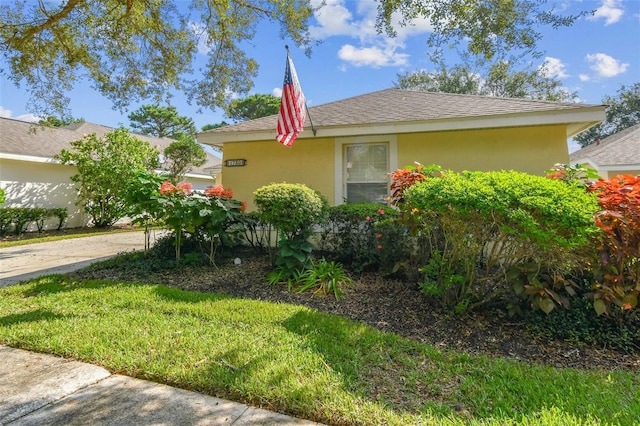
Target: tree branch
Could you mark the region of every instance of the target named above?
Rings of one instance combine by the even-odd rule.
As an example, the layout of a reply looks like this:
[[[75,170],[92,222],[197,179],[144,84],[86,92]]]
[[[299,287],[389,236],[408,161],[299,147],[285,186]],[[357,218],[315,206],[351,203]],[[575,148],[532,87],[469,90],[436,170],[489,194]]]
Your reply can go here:
[[[40,9],[47,18],[45,22],[39,25],[34,26],[25,30],[21,37],[17,38],[17,45],[23,45],[28,40],[33,38],[38,34],[50,28],[58,22],[68,16],[77,5],[85,1],[86,0],[69,0],[65,6],[57,13],[53,15],[49,15],[41,0],[39,1]]]

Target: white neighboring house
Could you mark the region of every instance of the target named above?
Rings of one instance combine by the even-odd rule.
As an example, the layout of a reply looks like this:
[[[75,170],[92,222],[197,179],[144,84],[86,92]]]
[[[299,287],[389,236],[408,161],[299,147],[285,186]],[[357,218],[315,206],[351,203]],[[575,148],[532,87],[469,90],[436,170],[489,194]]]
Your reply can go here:
[[[627,174],[636,175],[640,175],[640,124],[638,124],[610,136],[570,154],[570,158],[571,164],[583,164],[588,167],[597,170],[599,175],[604,178],[609,178],[618,175],[623,175]]]
[[[69,178],[77,172],[74,166],[63,165],[52,158],[64,148],[70,148],[70,142],[78,140],[86,135],[94,133],[99,137],[115,129],[110,127],[84,122],[58,128],[43,128],[28,122],[5,118],[0,118],[0,187],[5,191],[6,203],[1,207],[20,207],[67,208],[69,214],[65,227],[79,227],[88,225],[90,218],[76,205],[77,195],[75,185]],[[208,160],[204,165],[193,169],[183,180],[192,183],[194,190],[201,190],[216,183],[216,175],[221,171],[221,159],[207,152]],[[162,152],[174,140],[166,138],[157,138],[134,134],[132,135],[148,142]],[[57,221],[52,220],[47,227],[57,226]]]

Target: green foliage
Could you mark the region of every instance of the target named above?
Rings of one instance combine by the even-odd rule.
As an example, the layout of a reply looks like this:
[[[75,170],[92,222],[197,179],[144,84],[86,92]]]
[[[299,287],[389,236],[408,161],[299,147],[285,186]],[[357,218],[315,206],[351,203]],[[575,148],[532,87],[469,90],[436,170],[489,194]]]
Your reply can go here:
[[[596,170],[588,168],[581,164],[576,164],[573,166],[566,164],[556,163],[552,168],[546,171],[546,178],[555,179],[567,182],[582,182],[588,185],[591,180],[600,178]]]
[[[584,186],[511,171],[495,172],[445,172],[442,177],[423,180],[405,190],[406,200],[404,210],[411,216],[414,235],[423,237],[429,257],[437,256],[435,262],[450,277],[463,276],[466,290],[458,289],[449,306],[456,306],[460,302],[473,307],[513,297],[512,283],[506,273],[520,265],[534,263],[540,273],[554,276],[579,269],[583,264],[584,255],[597,229],[593,224],[593,214],[598,210],[597,199],[584,191]],[[445,286],[460,281],[456,278],[454,282],[446,281]],[[527,282],[518,285],[531,285]]]
[[[435,296],[441,300],[445,307],[453,307],[457,313],[464,311],[471,299],[470,287],[466,281],[464,276],[457,272],[462,269],[456,267],[456,259],[452,258],[444,258],[440,252],[436,250],[431,255],[426,265],[418,270],[425,276],[419,284],[420,291],[429,296]]]
[[[640,317],[637,312],[627,312],[618,311],[612,316],[598,316],[594,314],[591,300],[583,296],[573,298],[570,308],[555,311],[549,315],[544,314],[540,311],[534,311],[529,314],[527,320],[527,328],[530,333],[537,337],[552,341],[557,339],[586,344],[590,346],[603,347],[635,353],[640,346]]]
[[[267,250],[274,245],[272,241],[273,228],[270,223],[263,221],[259,212],[253,211],[243,215],[242,220],[245,231],[244,236],[247,245],[258,251],[263,252]]]
[[[30,217],[31,221],[35,223],[39,233],[43,232],[45,223],[44,223],[46,219],[50,216],[50,211],[45,208],[32,208]]]
[[[183,291],[179,288],[135,282],[85,280],[58,274],[0,289],[0,341],[5,345],[37,351],[82,360],[118,372],[224,398],[258,401],[287,413],[326,424],[404,426],[408,425],[477,426],[518,425],[562,426],[637,425],[640,408],[640,385],[637,372],[630,364],[629,369],[564,368],[448,350],[375,329],[367,324],[302,306],[230,297],[210,292]],[[127,254],[122,266],[126,267],[132,256],[145,257],[146,253]],[[182,270],[170,276],[180,279]]]
[[[65,164],[72,165],[77,168],[77,173],[70,178],[78,185],[78,203],[91,218],[96,227],[108,227],[127,214],[126,195],[126,186],[122,182],[127,182],[135,177],[137,173],[155,168],[158,164],[158,150],[152,147],[146,142],[134,137],[124,128],[120,128],[99,137],[94,134],[86,135],[81,139],[70,143],[71,148],[62,150],[55,158]]]
[[[23,83],[30,95],[31,112],[41,116],[64,115],[68,111],[69,99],[67,94],[80,80],[88,80],[99,93],[108,98],[121,110],[140,101],[151,100],[156,103],[169,100],[176,91],[183,93],[188,101],[212,109],[223,106],[229,101],[229,93],[246,93],[252,88],[252,80],[257,74],[258,64],[242,50],[254,37],[261,21],[268,20],[279,25],[283,36],[299,46],[309,47],[310,43],[307,23],[314,10],[308,1],[290,2],[267,0],[258,3],[215,0],[185,4],[164,1],[150,2],[111,0],[97,0],[89,3],[84,1],[54,2],[4,2],[0,12],[0,43],[3,59],[2,71],[15,85]],[[198,76],[193,74],[196,56],[207,56]]]
[[[304,271],[312,268],[313,263],[312,260],[313,244],[306,239],[299,236],[292,238],[281,238],[279,242],[279,248],[276,254],[274,271],[268,273],[268,279],[272,284],[276,283],[287,282],[290,288],[293,283],[297,282]]]
[[[344,294],[342,286],[352,284],[352,280],[345,272],[340,264],[332,261],[326,261],[324,258],[313,264],[312,268],[306,270],[299,276],[298,281],[302,284],[298,289],[299,292],[303,292],[315,287],[314,294],[319,294],[325,296],[332,293],[336,300],[342,298]]]
[[[45,221],[50,218],[58,218],[58,225],[57,229],[61,229],[68,214],[66,208],[54,208],[50,209],[42,208],[20,208],[15,207],[11,208],[0,208],[0,235],[5,235],[10,233],[21,234],[27,231],[28,227],[35,222],[39,233],[43,231],[45,226]]]
[[[544,65],[533,69],[516,69],[517,61],[508,61],[500,60],[488,66],[479,62],[476,69],[470,65],[456,65],[449,70],[443,62],[437,64],[438,70],[429,72],[424,70],[402,74],[398,74],[394,87],[407,90],[416,90],[446,93],[479,95],[512,98],[519,98],[569,102],[577,98],[577,93],[572,93],[563,88],[560,80],[555,77],[548,76]]]
[[[14,233],[19,235],[25,233],[30,223],[34,222],[35,215],[32,208],[12,208],[12,220],[14,228]]]
[[[602,105],[607,105],[605,121],[573,137],[582,147],[587,146],[600,140],[631,127],[640,123],[640,81],[629,87],[622,85],[617,92],[617,96],[605,96],[602,100]]]
[[[175,261],[180,262],[185,233],[190,235],[192,239],[201,245],[209,260],[210,264],[215,264],[217,250],[221,247],[234,245],[239,241],[239,237],[234,234],[240,233],[243,229],[234,225],[243,223],[241,217],[246,205],[232,198],[232,192],[219,185],[208,187],[203,194],[194,193],[191,189],[191,184],[181,183],[175,186],[169,181],[165,181],[160,188],[158,194],[151,196],[157,204],[148,206],[153,210],[152,216],[159,218],[174,231]],[[195,256],[190,256],[191,261]]]
[[[213,124],[207,124],[203,126],[202,125],[201,131],[205,131],[229,125],[230,124],[223,120],[222,122]]]
[[[58,230],[62,229],[64,223],[68,217],[68,210],[65,208],[55,208],[51,209],[51,215],[58,219],[58,223],[57,228]]]
[[[5,204],[6,200],[6,197],[4,189],[0,188],[0,205]]]
[[[194,140],[192,136],[184,135],[180,135],[179,139],[168,146],[164,151],[166,162],[163,166],[169,172],[170,180],[175,184],[184,178],[184,176],[192,170],[194,166],[198,167],[206,163],[207,159],[207,155],[203,147]]]
[[[231,101],[226,110],[226,116],[235,121],[246,121],[276,114],[279,112],[280,104],[280,98],[269,94],[255,94],[247,97]]]
[[[272,224],[274,228],[285,235],[288,240],[296,237],[309,237],[313,232],[312,228],[313,224],[322,223],[326,218],[328,203],[325,197],[318,192],[302,184],[274,183],[257,189],[254,193],[256,205],[261,216],[264,221]]]
[[[276,253],[275,262],[276,271],[270,276],[270,281],[285,280],[290,280],[311,266],[313,246],[308,240],[314,231],[312,226],[323,223],[326,219],[329,204],[326,199],[321,193],[302,184],[274,183],[257,189],[254,193],[255,201],[262,221],[271,224],[279,233],[279,248]]]
[[[176,107],[171,106],[149,105],[142,105],[139,109],[129,114],[130,125],[133,130],[145,135],[161,138],[166,137],[174,139],[180,139],[185,136],[191,136],[195,134],[197,130],[192,119],[188,117],[178,115]]]
[[[159,195],[159,188],[167,177],[148,171],[140,171],[124,183],[124,200],[127,211],[127,216],[131,218],[132,224],[143,226],[145,231],[145,250],[150,249],[150,230],[153,225],[158,224],[161,220],[161,211],[158,207],[157,198]]]
[[[372,203],[355,203],[329,207],[328,221],[322,226],[320,234],[320,247],[327,252],[327,256],[349,266],[358,273],[368,270],[380,270],[387,274],[397,272],[396,267],[406,254],[398,243],[406,238],[404,231],[394,220],[397,216],[397,212],[384,205]]]
[[[569,308],[570,304],[570,299],[576,296],[577,292],[580,288],[575,281],[560,274],[553,274],[541,269],[537,263],[533,262],[517,264],[508,272],[506,276],[509,281],[513,283],[515,294],[522,297],[529,302],[531,308],[534,310],[540,309],[547,314],[551,313],[557,306]],[[520,309],[517,303],[511,303],[507,305],[511,314],[519,313]]]
[[[83,118],[63,117],[49,116],[44,119],[42,119],[37,123],[42,126],[53,127],[60,127],[67,126],[73,124],[79,123],[83,123],[85,121]]]
[[[409,25],[413,19],[425,19],[433,30],[426,43],[438,54],[443,48],[451,50],[463,43],[469,54],[487,59],[495,58],[515,50],[528,53],[535,52],[536,44],[543,36],[534,29],[544,26],[560,27],[569,26],[586,12],[576,16],[562,16],[557,14],[551,5],[546,11],[544,4],[536,0],[489,2],[469,2],[465,0],[452,0],[444,2],[434,0],[424,1],[413,0],[407,1],[383,0],[378,3],[378,13],[376,25],[379,32],[384,32],[390,36],[396,36],[396,25]]]

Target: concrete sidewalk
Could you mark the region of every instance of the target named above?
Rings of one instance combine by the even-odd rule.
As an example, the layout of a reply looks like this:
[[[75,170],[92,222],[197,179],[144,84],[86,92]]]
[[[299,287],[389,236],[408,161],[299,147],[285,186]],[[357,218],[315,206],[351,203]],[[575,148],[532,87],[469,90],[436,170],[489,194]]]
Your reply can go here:
[[[0,424],[13,426],[40,425],[60,426],[105,425],[231,425],[239,426],[256,425],[272,425],[311,426],[315,423],[197,393],[174,388],[164,385],[113,374],[100,367],[76,361],[0,346]]]
[[[0,425],[61,425],[69,426],[92,425],[233,425],[237,426],[258,425],[284,425],[309,426],[315,423],[225,400],[133,378],[112,374],[104,368],[85,363],[8,347],[0,345]],[[139,231],[86,237],[0,249],[0,287],[49,274],[70,272],[95,262],[121,253],[144,248],[144,235]]]

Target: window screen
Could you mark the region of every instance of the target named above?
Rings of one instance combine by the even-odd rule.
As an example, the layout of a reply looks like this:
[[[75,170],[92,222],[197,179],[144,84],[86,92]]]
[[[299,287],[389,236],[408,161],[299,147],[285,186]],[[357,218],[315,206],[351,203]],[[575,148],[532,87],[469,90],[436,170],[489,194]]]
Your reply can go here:
[[[345,196],[348,203],[368,202],[385,203],[385,199],[388,194],[388,179],[389,167],[388,144],[359,144],[357,145],[346,145],[344,153],[345,157],[345,188],[346,192]]]

